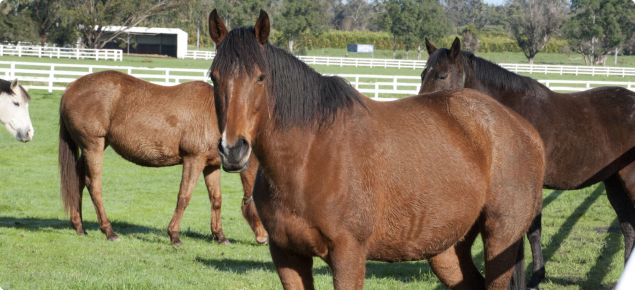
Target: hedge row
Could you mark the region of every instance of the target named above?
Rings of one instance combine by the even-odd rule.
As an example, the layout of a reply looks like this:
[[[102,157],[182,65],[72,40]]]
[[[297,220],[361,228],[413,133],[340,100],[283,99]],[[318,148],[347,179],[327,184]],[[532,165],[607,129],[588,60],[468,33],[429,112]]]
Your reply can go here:
[[[393,46],[393,38],[391,34],[387,32],[376,32],[366,31],[362,32],[356,31],[341,31],[333,30],[316,37],[309,37],[299,40],[300,47],[305,47],[309,49],[330,48],[338,48],[345,49],[348,44],[373,44],[376,50],[392,50]],[[503,36],[499,33],[491,35],[485,34],[480,37],[481,44],[479,52],[522,52],[516,41],[511,38]],[[568,43],[564,40],[552,39],[541,52],[552,53],[560,52]],[[437,47],[449,47],[456,36],[454,35],[433,41]],[[272,36],[272,42],[282,46],[286,41],[282,39],[279,33],[274,32]],[[397,50],[405,50],[405,44],[397,39]],[[410,47],[411,50],[416,51],[417,47]]]

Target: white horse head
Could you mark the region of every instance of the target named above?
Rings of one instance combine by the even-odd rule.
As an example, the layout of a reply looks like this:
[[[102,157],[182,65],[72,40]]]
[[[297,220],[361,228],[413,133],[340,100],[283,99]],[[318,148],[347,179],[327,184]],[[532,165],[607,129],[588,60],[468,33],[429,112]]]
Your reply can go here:
[[[12,82],[0,79],[0,124],[4,125],[7,130],[18,140],[22,142],[28,142],[33,138],[34,130],[29,115],[28,106],[31,99],[27,91],[29,89],[25,89],[19,84],[17,78]]]

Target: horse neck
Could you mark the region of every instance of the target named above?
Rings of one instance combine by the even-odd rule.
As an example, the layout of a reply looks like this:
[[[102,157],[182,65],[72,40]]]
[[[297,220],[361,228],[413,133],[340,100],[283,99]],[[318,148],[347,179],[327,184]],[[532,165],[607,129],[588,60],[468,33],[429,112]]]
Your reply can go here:
[[[524,109],[527,109],[525,100],[528,98],[534,98],[534,90],[520,93],[516,92],[511,89],[488,85],[476,77],[470,70],[466,75],[466,79],[464,87],[474,89],[486,94],[497,100],[497,101],[519,113]]]
[[[11,111],[14,107],[10,99],[7,95],[3,94],[1,95],[0,96],[0,125],[3,125],[9,122],[9,118],[7,118],[15,113],[15,112],[12,113]]]

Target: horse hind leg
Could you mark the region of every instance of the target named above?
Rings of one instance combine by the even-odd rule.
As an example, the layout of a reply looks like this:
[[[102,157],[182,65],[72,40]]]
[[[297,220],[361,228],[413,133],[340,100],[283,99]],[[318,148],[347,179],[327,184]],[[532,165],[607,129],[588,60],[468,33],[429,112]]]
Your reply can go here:
[[[630,256],[635,242],[635,208],[633,205],[633,200],[635,197],[635,162],[625,168],[617,174],[614,174],[604,181],[604,183],[608,199],[610,203],[617,215],[624,238],[625,247],[624,260],[626,262]]]
[[[82,209],[82,201],[83,191],[86,185],[86,160],[84,155],[82,154],[77,162],[77,170],[79,185],[79,194],[78,203],[71,207],[70,212],[71,222],[72,226],[76,231],[77,235],[85,235],[87,234],[83,228]]]
[[[178,195],[177,204],[174,214],[168,227],[168,234],[171,240],[171,245],[183,245],[179,238],[179,229],[183,214],[191,198],[194,188],[203,168],[204,168],[205,160],[198,158],[184,158],[183,163],[182,178]]]
[[[466,235],[463,240],[458,243],[444,252],[429,259],[430,266],[432,270],[442,283],[453,290],[472,289],[485,289],[485,280],[476,267],[473,261],[471,251],[472,246],[478,234],[478,225],[475,225]]]
[[[217,239],[219,244],[226,245],[230,245],[229,241],[223,234],[221,218],[221,212],[222,198],[220,184],[220,166],[209,166],[204,169],[204,177],[207,188],[211,205],[211,219],[210,226],[212,233]]]
[[[102,200],[102,188],[101,179],[104,147],[106,149],[104,138],[98,138],[90,143],[87,149],[82,149],[82,153],[85,157],[86,173],[86,181],[97,216],[100,230],[104,233],[109,241],[118,241],[119,237],[115,233],[112,228],[111,224],[108,219],[105,210]]]

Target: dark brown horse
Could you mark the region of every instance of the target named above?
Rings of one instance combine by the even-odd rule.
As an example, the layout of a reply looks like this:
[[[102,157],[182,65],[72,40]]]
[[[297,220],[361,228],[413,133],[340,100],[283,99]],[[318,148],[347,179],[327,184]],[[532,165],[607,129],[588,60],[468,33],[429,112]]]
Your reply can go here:
[[[635,198],[635,128],[635,92],[619,87],[602,87],[580,92],[566,94],[556,93],[531,78],[517,75],[470,53],[460,51],[460,42],[457,38],[450,49],[438,49],[426,39],[427,50],[430,56],[422,75],[422,85],[420,93],[432,92],[454,88],[473,88],[487,94],[518,113],[531,123],[540,134],[545,145],[547,165],[544,181],[544,188],[564,190],[584,188],[599,182],[604,182],[608,198],[617,214],[625,240],[625,259],[629,258],[635,237],[635,209],[632,202]],[[539,217],[532,226],[528,235],[534,257],[534,274],[529,284],[530,288],[537,287],[539,282],[544,278],[544,265],[540,245],[541,225]]]
[[[178,235],[182,215],[189,202],[195,185],[202,171],[208,189],[212,212],[211,230],[221,244],[229,244],[222,231],[220,211],[221,205],[220,172],[221,163],[215,143],[220,136],[215,116],[213,86],[204,82],[190,82],[171,87],[158,86],[117,71],[105,71],[84,76],[68,85],[60,103],[60,128],[59,161],[61,176],[61,195],[66,213],[70,212],[72,225],[80,235],[86,234],[82,226],[82,190],[87,186],[96,210],[100,229],[111,240],[119,240],[107,218],[101,196],[101,176],[103,153],[106,147],[110,146],[120,155],[129,161],[142,166],[159,167],[183,164],[182,179],[175,212],[168,228],[171,244],[181,245]],[[254,159],[241,175],[244,191],[242,211],[255,234],[258,244],[266,243],[267,235],[257,215],[255,207],[251,200],[252,189],[258,164]]]
[[[332,269],[335,289],[363,289],[366,259],[389,262],[428,259],[433,270],[443,283],[454,289],[507,289],[512,273],[522,274],[522,238],[540,207],[544,159],[542,144],[537,132],[520,116],[483,94],[473,90],[456,90],[407,98],[392,102],[377,102],[362,96],[342,78],[322,76],[293,56],[268,43],[269,17],[262,10],[254,28],[237,28],[228,33],[215,10],[210,14],[210,35],[219,48],[210,70],[214,85],[218,124],[223,135],[218,144],[224,170],[239,171],[245,168],[252,152],[261,165],[254,187],[254,199],[258,212],[269,235],[272,259],[285,289],[313,289],[312,256],[321,257]],[[470,249],[479,231],[485,241],[485,279],[473,264]],[[524,281],[519,277],[517,286],[524,287]]]

